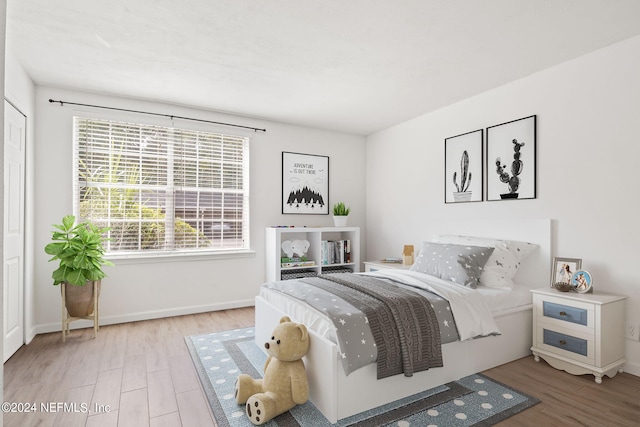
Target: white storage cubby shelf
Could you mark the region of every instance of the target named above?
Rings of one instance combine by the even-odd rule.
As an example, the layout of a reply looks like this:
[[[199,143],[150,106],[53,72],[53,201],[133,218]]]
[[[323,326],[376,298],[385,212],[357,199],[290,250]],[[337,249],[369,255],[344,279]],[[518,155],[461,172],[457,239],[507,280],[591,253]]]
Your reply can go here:
[[[360,227],[268,227],[266,231],[266,281],[270,282],[291,278],[323,274],[339,271],[360,272]],[[282,241],[288,241],[307,240],[310,244],[306,256],[309,261],[313,261],[313,265],[290,267],[282,267],[281,258],[286,256],[282,249]],[[350,243],[350,262],[327,264],[323,264],[322,257],[323,241],[343,241],[347,239]]]

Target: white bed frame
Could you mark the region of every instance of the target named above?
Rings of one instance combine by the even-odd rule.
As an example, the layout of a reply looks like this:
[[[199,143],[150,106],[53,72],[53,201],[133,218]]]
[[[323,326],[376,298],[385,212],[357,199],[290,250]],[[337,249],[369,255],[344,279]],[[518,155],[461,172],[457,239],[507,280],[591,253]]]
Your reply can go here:
[[[416,373],[411,378],[400,375],[376,380],[376,365],[372,364],[359,369],[346,376],[342,367],[337,345],[310,330],[311,340],[310,351],[304,359],[310,387],[310,400],[331,423],[361,412],[464,377],[529,355],[532,342],[532,311],[530,306],[494,314],[502,335],[446,344],[442,347],[444,367]],[[526,241],[540,245],[540,249],[529,256],[515,278],[531,288],[549,286],[551,220],[477,220],[444,224],[429,229],[430,235],[426,240],[441,234],[452,234]],[[255,315],[256,342],[260,348],[269,338],[275,325],[283,315],[290,315],[257,296]]]

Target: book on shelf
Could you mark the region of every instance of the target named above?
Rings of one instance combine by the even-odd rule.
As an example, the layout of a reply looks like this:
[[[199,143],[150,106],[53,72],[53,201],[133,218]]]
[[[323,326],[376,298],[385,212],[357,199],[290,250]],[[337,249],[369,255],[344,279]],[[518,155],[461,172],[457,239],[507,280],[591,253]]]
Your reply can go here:
[[[348,238],[344,240],[329,240],[321,242],[321,261],[322,265],[342,264],[351,263],[351,242]]]
[[[281,258],[281,262],[283,263],[290,262],[294,262],[309,261],[309,259],[308,258],[304,256],[298,257],[290,257],[282,256]]]
[[[313,261],[300,261],[298,262],[281,263],[281,267],[283,268],[294,267],[302,267],[315,266],[315,262]]]
[[[291,267],[295,267],[314,266],[316,261],[310,260],[306,257],[281,257],[281,268]]]

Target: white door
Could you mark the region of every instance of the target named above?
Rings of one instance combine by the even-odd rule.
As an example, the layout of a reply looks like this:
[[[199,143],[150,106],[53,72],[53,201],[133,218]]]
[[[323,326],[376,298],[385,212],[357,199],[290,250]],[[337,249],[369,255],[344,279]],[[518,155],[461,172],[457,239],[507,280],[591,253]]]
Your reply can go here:
[[[24,343],[24,238],[25,172],[26,118],[14,107],[9,103],[5,101],[4,170],[4,218],[3,233],[4,255],[4,275],[3,279],[4,295],[4,361],[8,360]]]

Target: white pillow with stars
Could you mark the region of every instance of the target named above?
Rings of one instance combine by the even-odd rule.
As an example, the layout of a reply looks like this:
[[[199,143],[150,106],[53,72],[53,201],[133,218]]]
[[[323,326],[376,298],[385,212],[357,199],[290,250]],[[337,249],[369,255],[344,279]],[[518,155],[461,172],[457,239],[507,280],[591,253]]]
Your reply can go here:
[[[493,252],[495,248],[468,245],[446,244],[431,242],[423,242],[421,246],[420,252],[410,270],[427,274],[449,281],[475,289],[478,285],[480,276],[487,261]]]
[[[436,241],[442,243],[493,247],[494,251],[485,265],[479,280],[479,284],[488,287],[509,290],[513,289],[514,285],[514,278],[520,266],[522,261],[538,248],[538,245],[526,242],[496,239],[465,236],[447,235],[437,237]]]

